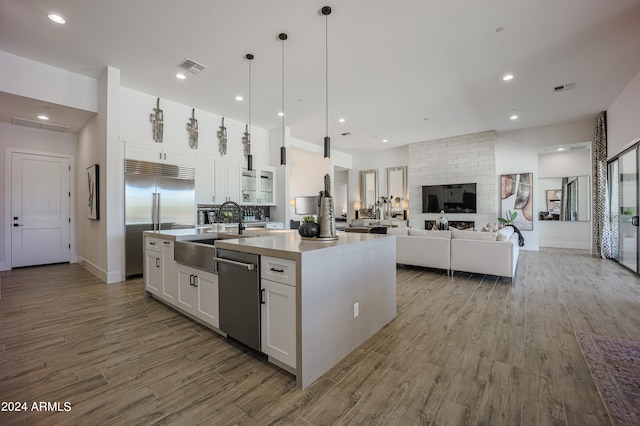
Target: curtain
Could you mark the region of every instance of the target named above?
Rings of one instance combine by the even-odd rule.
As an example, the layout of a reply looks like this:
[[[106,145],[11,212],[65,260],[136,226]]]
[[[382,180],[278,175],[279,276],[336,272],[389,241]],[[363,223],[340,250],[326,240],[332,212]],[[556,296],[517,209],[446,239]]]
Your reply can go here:
[[[570,220],[569,213],[568,215],[569,209],[569,198],[568,177],[563,177],[562,180],[561,194],[562,194],[560,202],[560,220],[567,221],[565,220]]]
[[[596,119],[593,143],[593,156],[592,161],[593,183],[593,246],[592,250],[594,256],[604,258],[610,258],[615,257],[612,248],[611,233],[610,212],[608,206],[607,163],[607,140],[606,117],[606,111],[602,111],[597,115]]]

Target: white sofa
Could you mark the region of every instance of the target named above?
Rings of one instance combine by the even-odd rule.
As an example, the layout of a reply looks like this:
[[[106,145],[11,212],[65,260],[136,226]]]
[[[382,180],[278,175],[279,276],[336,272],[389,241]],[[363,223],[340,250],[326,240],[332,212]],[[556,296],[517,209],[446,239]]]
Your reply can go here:
[[[396,263],[442,269],[446,270],[452,274],[456,271],[495,275],[513,279],[516,272],[519,251],[518,236],[511,227],[506,227],[497,232],[462,231],[453,229],[446,231],[431,231],[409,228],[389,228],[386,233],[396,236]]]

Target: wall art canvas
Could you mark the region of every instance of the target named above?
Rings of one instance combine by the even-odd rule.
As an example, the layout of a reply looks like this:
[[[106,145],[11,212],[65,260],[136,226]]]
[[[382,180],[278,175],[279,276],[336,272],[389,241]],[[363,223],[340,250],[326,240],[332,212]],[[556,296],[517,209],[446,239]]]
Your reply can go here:
[[[86,169],[87,171],[86,175],[87,183],[87,215],[88,219],[99,220],[99,164],[94,164]]]
[[[514,224],[520,231],[529,231],[533,230],[533,190],[532,186],[533,178],[533,173],[520,173],[516,174],[507,174],[501,176],[501,217],[507,217],[507,211],[516,212],[517,214]]]

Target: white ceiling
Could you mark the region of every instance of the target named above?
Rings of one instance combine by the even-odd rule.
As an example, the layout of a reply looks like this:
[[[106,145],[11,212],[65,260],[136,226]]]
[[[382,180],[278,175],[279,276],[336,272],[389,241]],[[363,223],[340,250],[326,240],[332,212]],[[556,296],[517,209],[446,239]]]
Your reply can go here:
[[[322,6],[330,5],[334,12],[328,17],[329,77],[329,134],[334,148],[352,152],[372,151],[432,139],[489,130],[506,131],[590,118],[607,108],[640,68],[640,0],[534,0],[435,1],[415,0],[382,1],[360,0],[319,1],[277,0],[214,1],[210,0],[163,1],[155,0],[1,0],[0,5],[0,50],[85,75],[98,77],[108,65],[120,69],[122,86],[245,122],[248,118],[248,103],[233,100],[237,94],[248,95],[248,64],[243,55],[252,52],[252,124],[269,129],[281,126],[281,119],[276,116],[281,104],[282,44],[277,37],[281,31],[289,34],[285,43],[286,121],[294,137],[321,145],[325,132],[325,18],[319,12]],[[187,57],[208,66],[205,70],[182,81],[176,80],[177,64]],[[15,106],[24,115],[29,101],[4,94],[1,98],[0,120],[5,121]],[[46,18],[53,11],[65,17],[67,23],[61,27]],[[574,89],[554,94],[554,86],[575,82]],[[504,83],[500,77],[509,72],[516,78]],[[508,119],[514,109],[520,119]]]

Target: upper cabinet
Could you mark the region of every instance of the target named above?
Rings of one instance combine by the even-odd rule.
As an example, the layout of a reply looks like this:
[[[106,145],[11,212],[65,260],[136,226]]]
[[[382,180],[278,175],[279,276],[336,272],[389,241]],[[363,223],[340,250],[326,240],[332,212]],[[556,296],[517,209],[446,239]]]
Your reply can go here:
[[[159,163],[163,163],[177,165],[191,165],[191,157],[190,153],[169,150],[161,144],[148,144],[125,141],[125,158]]]
[[[213,203],[220,204],[229,201],[241,202],[240,193],[240,163],[230,162],[220,160],[216,160],[214,164],[214,194]]]
[[[275,192],[276,184],[275,180],[276,174],[276,169],[272,167],[264,166],[249,171],[243,167],[241,185],[242,189],[241,196],[241,202],[245,204],[271,205],[275,205]]]

